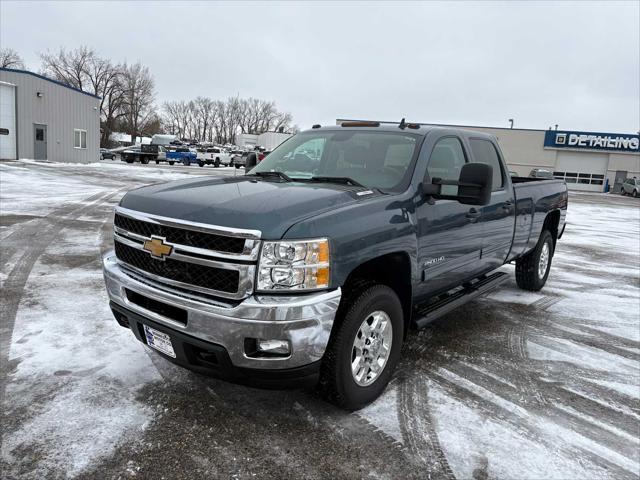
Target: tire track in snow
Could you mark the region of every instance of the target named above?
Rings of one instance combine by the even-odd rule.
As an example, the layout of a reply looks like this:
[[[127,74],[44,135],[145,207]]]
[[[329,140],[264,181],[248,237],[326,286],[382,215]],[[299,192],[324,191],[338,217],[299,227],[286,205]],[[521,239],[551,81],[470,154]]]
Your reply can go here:
[[[78,202],[62,206],[36,222],[31,222],[23,228],[15,231],[3,240],[3,245],[10,244],[27,247],[24,252],[16,262],[3,283],[3,293],[0,299],[0,315],[2,322],[0,329],[0,405],[4,405],[5,391],[12,365],[9,365],[9,353],[16,316],[24,291],[25,286],[32,270],[38,259],[66,226],[65,221],[72,220],[92,210],[119,193],[124,189],[113,191],[99,192]],[[2,434],[0,430],[0,444],[2,444]]]

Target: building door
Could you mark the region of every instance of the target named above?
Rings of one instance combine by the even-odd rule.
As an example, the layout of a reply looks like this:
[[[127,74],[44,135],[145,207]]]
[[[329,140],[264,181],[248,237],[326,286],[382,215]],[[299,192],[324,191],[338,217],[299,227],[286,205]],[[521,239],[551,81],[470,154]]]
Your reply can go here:
[[[602,154],[586,152],[564,152],[558,152],[556,167],[554,173],[555,178],[561,179],[565,180],[569,189],[587,191],[602,192],[604,189],[604,182],[608,166],[609,154]]]
[[[627,178],[628,171],[623,171],[617,170],[615,176],[614,184],[610,190],[614,193],[621,193],[622,189],[622,185]]]
[[[47,160],[47,125],[34,124],[34,160]]]
[[[16,94],[15,92],[16,86],[0,82],[0,159],[7,160],[14,160],[17,158],[16,139],[16,105],[15,100]]]

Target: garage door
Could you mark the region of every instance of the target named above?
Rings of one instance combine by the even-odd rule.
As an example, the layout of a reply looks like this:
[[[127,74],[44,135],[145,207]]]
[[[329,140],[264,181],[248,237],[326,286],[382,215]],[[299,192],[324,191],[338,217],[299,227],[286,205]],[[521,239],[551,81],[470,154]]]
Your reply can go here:
[[[15,86],[4,83],[0,83],[0,159],[16,159],[16,123],[15,112]]]
[[[555,178],[564,179],[567,183],[569,189],[577,190],[603,192],[604,184],[608,163],[608,154],[603,154],[580,152],[558,152],[556,167],[554,174]]]

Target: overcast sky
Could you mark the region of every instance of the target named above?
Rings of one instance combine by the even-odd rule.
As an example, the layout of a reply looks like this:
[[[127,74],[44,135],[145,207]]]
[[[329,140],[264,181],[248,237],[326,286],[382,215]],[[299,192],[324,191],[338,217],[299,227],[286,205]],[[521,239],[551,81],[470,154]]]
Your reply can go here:
[[[158,105],[167,100],[191,99],[199,95],[222,99],[234,95],[274,100],[280,109],[293,113],[295,123],[304,129],[315,123],[330,124],[337,118],[362,118],[399,121],[403,116],[412,121],[473,125],[508,126],[508,118],[515,118],[515,127],[544,129],[557,123],[563,129],[615,132],[637,132],[640,128],[640,2],[494,3],[306,3],[284,3],[84,2],[28,2],[0,1],[0,45],[18,50],[30,70],[40,70],[38,52],[87,45],[116,62],[141,60],[155,76]]]

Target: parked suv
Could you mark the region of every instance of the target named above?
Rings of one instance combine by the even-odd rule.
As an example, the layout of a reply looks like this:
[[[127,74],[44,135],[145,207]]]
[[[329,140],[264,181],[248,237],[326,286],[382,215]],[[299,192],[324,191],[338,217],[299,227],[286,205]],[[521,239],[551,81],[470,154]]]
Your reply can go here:
[[[637,198],[640,194],[640,179],[633,177],[635,178],[628,178],[623,182],[622,187],[622,192],[621,190],[622,195],[630,195]]]
[[[100,150],[100,160],[106,160],[104,159],[114,160],[116,156],[117,155],[113,152],[109,150],[102,148]]]

